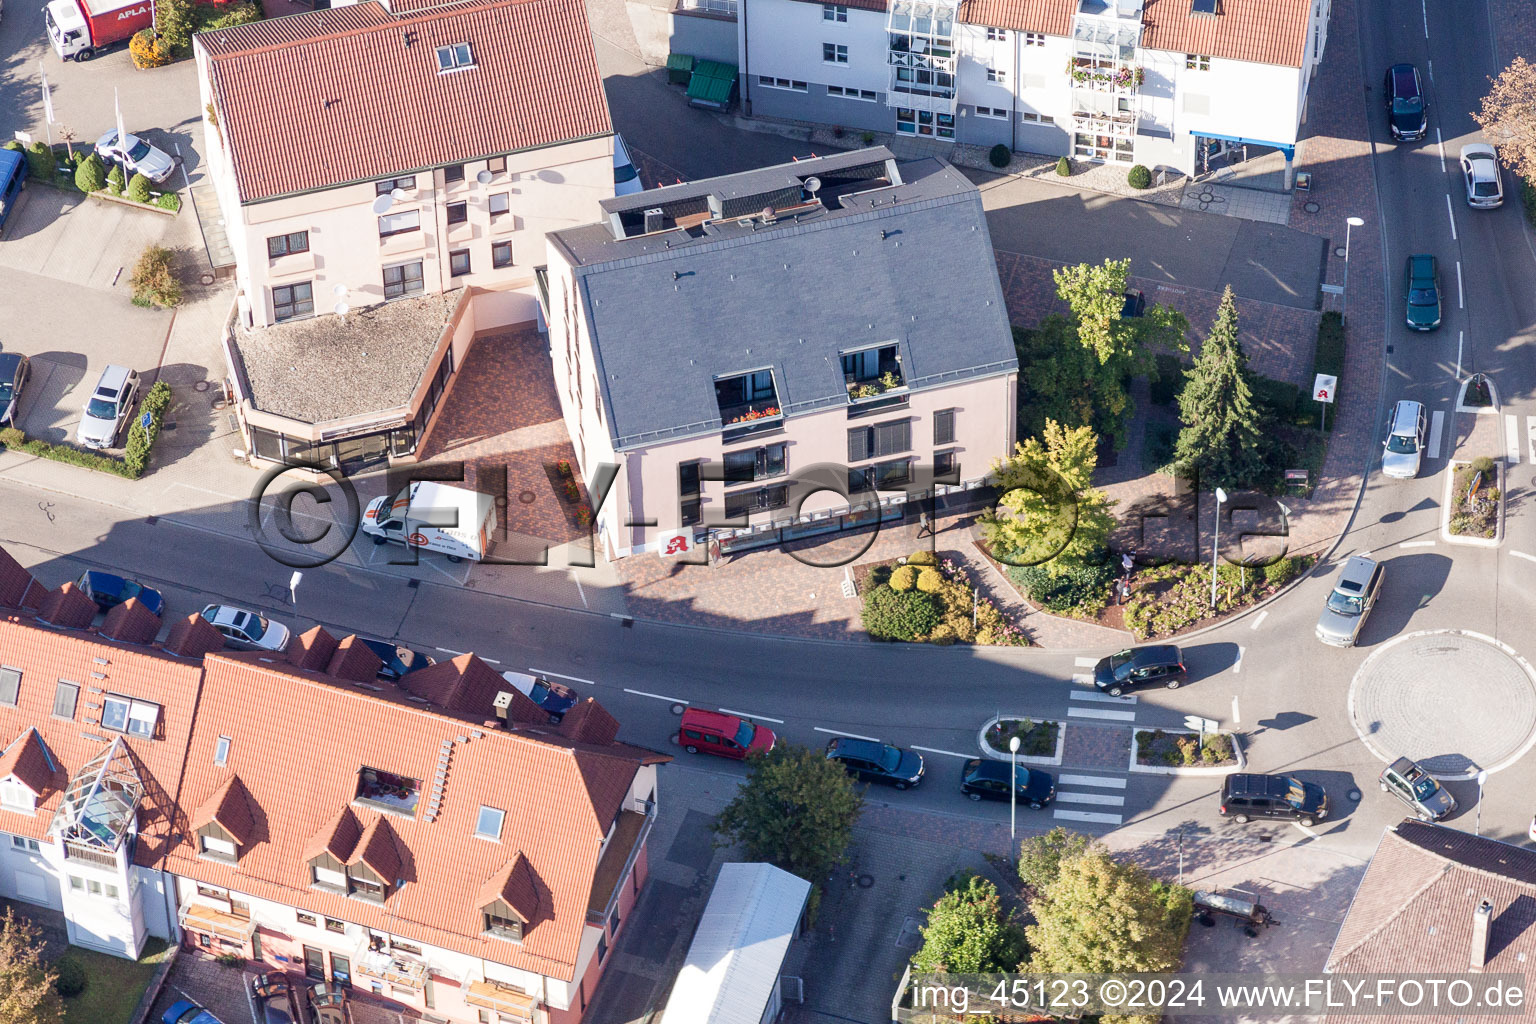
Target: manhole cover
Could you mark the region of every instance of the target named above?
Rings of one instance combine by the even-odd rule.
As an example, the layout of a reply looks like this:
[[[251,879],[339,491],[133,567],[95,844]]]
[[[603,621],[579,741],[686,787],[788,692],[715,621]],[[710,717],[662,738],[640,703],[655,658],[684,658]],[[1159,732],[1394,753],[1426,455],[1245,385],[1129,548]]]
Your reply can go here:
[[[1345,256],[1347,251],[1345,247],[1341,246],[1336,246],[1334,250],[1334,255],[1341,258]]]
[[[1320,211],[1320,205],[1314,201],[1309,201],[1304,204],[1304,210],[1309,213],[1316,213]]]
[[[210,382],[206,380],[199,380],[193,386],[195,391],[200,392],[204,392],[208,390],[210,386]]]
[[[1474,778],[1479,768],[1494,772],[1518,760],[1536,741],[1536,681],[1528,664],[1510,648],[1485,636],[1459,631],[1436,631],[1412,634],[1393,640],[1373,653],[1358,670],[1350,687],[1349,706],[1352,723],[1363,742],[1384,762],[1407,755],[1441,778]]]

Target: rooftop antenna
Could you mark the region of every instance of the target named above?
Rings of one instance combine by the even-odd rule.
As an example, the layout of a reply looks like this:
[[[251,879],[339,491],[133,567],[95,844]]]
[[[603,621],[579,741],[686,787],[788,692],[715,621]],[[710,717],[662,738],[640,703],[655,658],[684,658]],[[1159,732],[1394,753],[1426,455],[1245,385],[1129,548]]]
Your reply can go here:
[[[380,195],[372,203],[372,212],[377,215],[381,215],[387,213],[391,208],[396,200],[393,193]]]
[[[804,181],[803,186],[808,193],[814,196],[822,188],[822,182],[817,176],[811,176]]]
[[[482,169],[476,176],[477,182],[483,185],[488,184],[493,180],[494,174],[488,169]]]

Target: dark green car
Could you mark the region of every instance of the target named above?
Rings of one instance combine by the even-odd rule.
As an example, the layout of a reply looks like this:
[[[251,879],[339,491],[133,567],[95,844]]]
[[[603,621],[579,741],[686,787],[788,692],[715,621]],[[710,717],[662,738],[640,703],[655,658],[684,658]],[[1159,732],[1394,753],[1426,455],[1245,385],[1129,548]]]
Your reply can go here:
[[[1406,303],[1406,323],[1411,330],[1425,331],[1437,329],[1442,323],[1441,301],[1438,283],[1438,273],[1436,257],[1428,254],[1418,254],[1407,257],[1405,274],[1407,298]]]

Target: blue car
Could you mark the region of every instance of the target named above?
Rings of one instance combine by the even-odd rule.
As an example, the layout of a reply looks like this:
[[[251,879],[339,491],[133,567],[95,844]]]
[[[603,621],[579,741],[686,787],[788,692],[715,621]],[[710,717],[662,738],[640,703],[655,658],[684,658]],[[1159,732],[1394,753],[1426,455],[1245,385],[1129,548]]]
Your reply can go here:
[[[162,1018],[162,1024],[223,1024],[214,1015],[196,1004],[188,1000],[180,1000],[172,1005],[165,1013]]]
[[[117,575],[95,570],[88,570],[82,574],[76,585],[104,612],[135,597],[149,610],[158,616],[163,612],[163,597],[158,591]]]
[[[550,724],[559,724],[567,712],[578,703],[578,695],[570,687],[540,677],[512,671],[502,672],[504,679],[538,706],[548,715]]]

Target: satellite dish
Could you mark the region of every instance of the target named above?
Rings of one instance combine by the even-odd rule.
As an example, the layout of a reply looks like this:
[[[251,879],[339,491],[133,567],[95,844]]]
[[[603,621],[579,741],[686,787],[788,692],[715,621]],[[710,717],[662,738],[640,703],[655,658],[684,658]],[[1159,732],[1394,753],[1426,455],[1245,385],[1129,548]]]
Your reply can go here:
[[[405,189],[395,188],[390,194],[393,199],[398,202],[404,201],[410,197]]]
[[[484,169],[477,173],[477,181],[482,185],[490,183],[493,179],[494,175],[489,169]]]
[[[338,299],[342,298],[347,294],[348,290],[347,285],[340,283],[338,283],[333,286],[332,292]]]
[[[350,311],[350,306],[344,300],[335,304],[332,311],[337,315],[343,317]]]
[[[381,215],[389,211],[394,204],[395,200],[392,194],[385,194],[377,197],[372,204],[372,209],[373,213]]]
[[[822,187],[822,183],[819,178],[815,176],[811,176],[805,180],[803,184],[806,191],[814,196]]]

